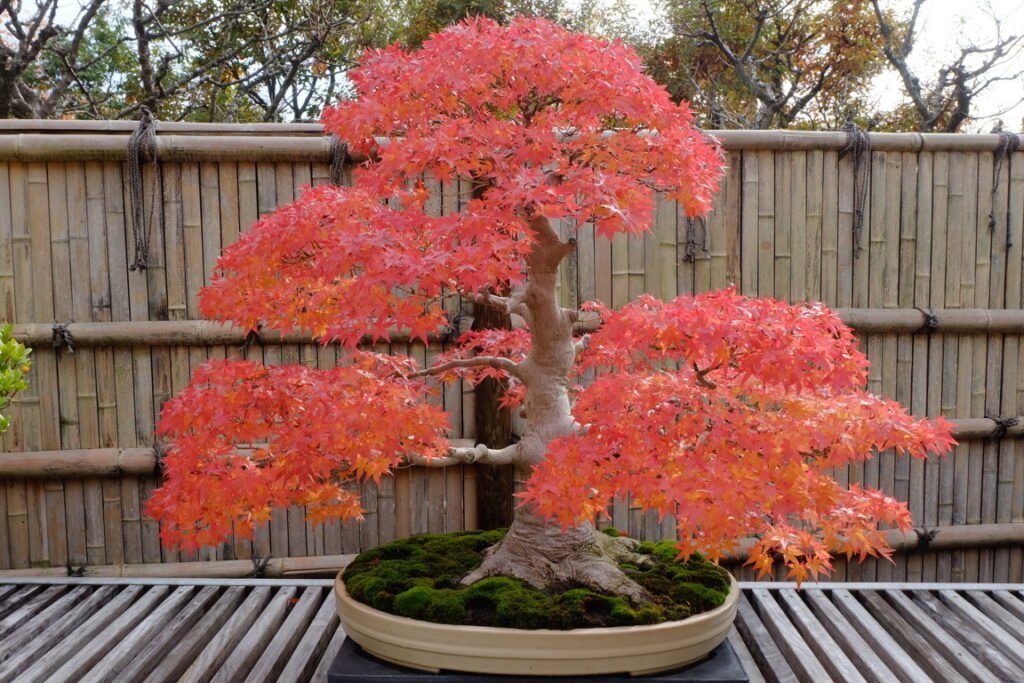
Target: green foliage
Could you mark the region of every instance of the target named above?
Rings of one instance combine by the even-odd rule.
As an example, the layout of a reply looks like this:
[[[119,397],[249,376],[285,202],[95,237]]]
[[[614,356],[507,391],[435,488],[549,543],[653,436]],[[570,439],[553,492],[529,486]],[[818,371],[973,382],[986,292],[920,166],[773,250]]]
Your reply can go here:
[[[685,562],[676,562],[678,552],[671,542],[642,543],[639,552],[652,558],[652,566],[621,565],[628,575],[653,595],[652,604],[634,609],[625,598],[600,594],[587,588],[569,586],[552,593],[541,592],[512,577],[489,577],[464,588],[457,585],[460,578],[480,563],[482,551],[504,537],[504,530],[412,536],[363,553],[344,571],[346,590],[355,599],[377,609],[401,616],[440,623],[535,629],[564,629],[652,624],[681,619],[721,606],[731,586],[727,571],[696,556]]]
[[[837,128],[849,117],[864,119],[874,114],[867,98],[871,82],[887,65],[881,48],[883,40],[871,4],[866,0],[738,0],[729,3],[710,0],[663,0],[659,3],[667,18],[667,31],[640,47],[650,75],[668,88],[676,100],[687,99],[709,128]]]
[[[31,365],[30,357],[31,351],[12,337],[13,325],[7,324],[0,328],[0,409],[5,408],[10,402],[11,398],[16,392],[24,390],[29,385],[24,376],[29,372]],[[6,416],[0,415],[0,433],[4,432],[9,426],[9,420]]]

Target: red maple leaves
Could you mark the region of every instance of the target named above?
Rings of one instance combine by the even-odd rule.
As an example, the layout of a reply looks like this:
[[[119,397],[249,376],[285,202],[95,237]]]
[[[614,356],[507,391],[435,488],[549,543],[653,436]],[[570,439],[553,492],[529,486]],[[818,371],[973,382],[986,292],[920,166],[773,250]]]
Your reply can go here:
[[[252,532],[274,506],[307,505],[313,518],[359,516],[359,502],[346,483],[378,479],[409,456],[444,455],[447,415],[427,402],[428,385],[410,361],[353,351],[365,339],[385,339],[397,329],[423,340],[446,325],[442,296],[507,291],[525,278],[524,260],[534,245],[530,217],[594,222],[600,235],[650,228],[655,190],[667,193],[693,215],[708,210],[723,164],[720,151],[693,125],[691,113],[641,72],[637,55],[623,45],[572,34],[542,19],[519,19],[506,28],[481,18],[449,28],[409,54],[396,47],[370,52],[351,76],[360,96],[326,111],[324,126],[369,159],[355,174],[353,188],[319,187],[261,220],[238,243],[225,249],[212,283],[200,296],[204,315],[251,328],[304,331],[352,350],[351,366],[328,370],[216,361],[195,372],[191,386],[166,404],[158,431],[168,445],[165,482],[146,507],[162,523],[163,541],[189,548]],[[598,376],[576,395],[574,416],[584,429],[551,442],[521,498],[564,525],[592,517],[614,496],[630,493],[635,504],[677,517],[683,554],[699,549],[716,558],[744,536],[756,537],[750,562],[764,572],[779,555],[799,580],[829,570],[829,550],[859,555],[886,553],[877,525],[908,526],[907,507],[877,492],[837,485],[827,471],[888,448],[918,456],[950,449],[949,425],[911,419],[899,405],[864,393],[866,362],[842,321],[822,306],[749,299],[728,290],[664,303],[646,296],[616,312],[594,305],[603,323],[577,358],[576,372]],[[505,377],[509,364],[463,367],[477,355],[520,360],[530,352],[530,333],[518,330],[469,333],[437,363],[457,361],[439,379]],[[436,217],[428,210],[423,175],[474,184],[459,213]],[[507,402],[522,400],[523,385],[515,384]]]
[[[700,551],[715,559],[739,547],[739,539],[755,536],[750,563],[766,572],[778,554],[798,579],[829,570],[828,550],[861,556],[887,553],[878,523],[908,529],[911,521],[905,505],[878,492],[840,486],[828,470],[891,449],[917,457],[950,450],[949,423],[914,419],[898,404],[865,393],[867,363],[847,326],[820,304],[789,305],[770,299],[749,299],[731,289],[696,296],[683,296],[667,303],[645,296],[615,312],[601,309],[603,323],[583,355],[579,367],[600,369],[600,377],[578,393],[573,413],[585,431],[550,443],[547,459],[536,468],[521,497],[564,525],[597,515],[612,497],[630,495],[635,505],[677,518],[682,554]]]

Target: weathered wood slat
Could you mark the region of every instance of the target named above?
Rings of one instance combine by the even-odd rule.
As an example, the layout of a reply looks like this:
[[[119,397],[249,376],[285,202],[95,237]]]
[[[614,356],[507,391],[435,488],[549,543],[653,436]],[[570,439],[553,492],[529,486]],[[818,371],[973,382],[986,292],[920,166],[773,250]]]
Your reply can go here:
[[[230,683],[243,679],[256,663],[284,620],[291,600],[297,592],[294,587],[284,587],[276,591],[270,602],[251,626],[238,644],[233,648],[227,659],[211,680],[215,683]]]
[[[147,590],[141,586],[128,586],[119,592],[99,610],[90,614],[85,622],[81,624],[43,657],[36,659],[33,664],[27,667],[15,681],[29,681],[44,680],[65,663],[92,643],[94,636],[100,633],[111,623],[128,610],[133,603]]]
[[[752,607],[746,595],[740,595],[735,626],[747,644],[749,650],[766,680],[776,683],[795,683],[798,679],[783,653]]]
[[[0,605],[0,619],[3,619],[28,602],[44,590],[42,587],[34,586],[24,591],[15,591],[10,595],[6,597]]]
[[[262,683],[263,681],[280,680],[280,674],[287,663],[288,657],[294,650],[323,601],[325,591],[318,587],[306,587],[297,603],[291,606],[287,617],[261,655],[245,679],[247,683]],[[334,600],[328,599],[325,604],[332,604]]]
[[[912,591],[909,596],[918,605],[927,610],[934,620],[955,634],[985,663],[986,667],[995,671],[997,675],[1008,680],[1024,680],[1024,674],[1017,663],[1010,658],[986,636],[982,636],[978,633],[974,624],[946,605],[933,595],[924,591]]]
[[[785,614],[770,592],[760,589],[755,589],[751,592],[753,604],[763,624],[779,646],[799,680],[806,682],[832,680],[829,674]]]
[[[325,683],[327,680],[327,673],[333,661],[345,639],[346,635],[343,628],[339,627],[334,633],[314,671],[311,680],[314,683]]]
[[[115,671],[117,681],[126,683],[145,680],[148,674],[154,667],[168,659],[170,651],[180,644],[181,640],[200,619],[222,590],[218,587],[208,586],[202,588],[179,610],[175,609],[173,614],[168,613],[162,619],[156,620],[156,613],[130,635],[134,638],[139,631],[146,631],[144,640],[138,640],[125,663]]]
[[[960,674],[971,680],[989,680],[996,677],[965,645],[963,641],[951,634],[919,607],[900,590],[886,590],[885,595],[889,602],[917,634],[927,638],[941,648],[942,655],[950,661]]]
[[[954,591],[950,590],[941,590],[939,595],[942,602],[971,622],[975,629],[985,634],[994,643],[1000,646],[1015,663],[1024,670],[1024,642],[1015,638],[1000,625],[987,616],[980,610]]]
[[[848,657],[869,680],[885,681],[896,680],[896,676],[886,663],[876,656],[868,643],[832,602],[823,591],[815,589],[807,589],[806,598],[813,612],[825,629],[842,648]]]
[[[864,601],[869,612],[903,647],[906,651],[913,654],[915,661],[935,679],[954,683],[965,682],[969,680],[959,673],[946,659],[943,652],[932,644],[931,638],[920,633],[915,629],[875,591],[862,591],[858,594]]]
[[[733,624],[728,633],[727,638],[733,649],[748,675],[749,679],[749,683],[765,683],[765,678],[761,673],[755,660],[742,637]]]
[[[209,637],[200,643],[205,645],[199,655],[188,667],[180,678],[181,683],[204,683],[212,679],[235,647],[244,637],[274,593],[270,587],[258,587],[248,595],[242,605],[228,615],[228,620]],[[214,609],[227,611],[226,607],[219,603]]]
[[[146,613],[116,641],[107,641],[109,650],[78,679],[84,683],[105,683],[128,680],[122,673],[124,669],[144,647],[154,642],[157,637],[163,634],[166,627],[173,619],[179,608],[191,598],[195,592],[195,588],[191,586],[180,586],[154,608],[150,605]]]
[[[154,586],[145,591],[143,595],[114,620],[81,644],[51,675],[55,680],[80,680],[108,653],[119,645],[138,623],[144,620],[151,611],[155,609],[171,590],[166,586]],[[182,587],[178,591],[189,592],[190,588]]]
[[[23,603],[0,620],[0,639],[15,630],[47,608],[48,605],[58,598],[67,590],[67,586],[52,586],[40,592],[31,599]]]
[[[12,623],[18,611],[4,619],[1,623],[10,625],[7,634],[0,638],[0,662],[12,655],[25,643],[37,635],[53,622],[57,618],[64,618],[70,609],[90,594],[90,590],[85,587],[75,587],[65,593],[41,610],[33,610],[31,614],[16,623]]]
[[[151,664],[145,679],[145,683],[162,683],[166,681],[177,681],[196,660],[199,655],[216,636],[221,628],[229,619],[246,596],[246,587],[235,585],[227,588],[217,601],[202,616],[198,623],[160,660]],[[254,602],[262,599],[253,588],[252,593]],[[147,670],[140,654],[140,673]]]
[[[778,591],[778,598],[786,609],[790,618],[800,633],[800,637],[814,653],[817,659],[835,681],[866,682],[864,677],[826,630],[822,628],[796,591]]]
[[[963,596],[986,616],[993,621],[997,623],[1024,644],[1024,620],[1016,616],[999,604],[991,597],[980,591],[964,591]]]
[[[316,667],[335,633],[340,630],[339,625],[340,621],[337,612],[333,592],[328,589],[320,606],[298,644],[294,648],[290,657],[278,677],[279,683],[298,683],[310,680]]]
[[[92,617],[102,608],[110,604],[116,588],[109,586],[103,586],[91,590],[87,597],[75,606],[59,611],[49,612],[30,623],[27,628],[12,635],[13,640],[9,650],[0,646],[0,680],[12,680],[44,654],[49,654],[67,635],[76,631],[78,627]]]
[[[889,633],[866,611],[849,591],[837,590],[832,592],[832,598],[843,614],[871,646],[872,650],[899,676],[900,680],[910,681],[927,680],[927,675],[906,652],[902,650]]]

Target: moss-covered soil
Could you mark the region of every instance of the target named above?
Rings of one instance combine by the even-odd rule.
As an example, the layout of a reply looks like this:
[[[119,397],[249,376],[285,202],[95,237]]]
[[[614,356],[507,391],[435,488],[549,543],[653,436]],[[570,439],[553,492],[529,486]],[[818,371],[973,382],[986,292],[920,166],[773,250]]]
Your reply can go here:
[[[640,544],[639,553],[652,557],[652,566],[621,565],[628,575],[653,595],[653,603],[635,610],[625,598],[605,595],[577,586],[565,586],[549,593],[533,589],[520,580],[504,577],[490,577],[467,587],[458,587],[458,580],[481,562],[481,552],[502,538],[505,530],[412,536],[363,553],[347,567],[343,577],[348,593],[359,602],[392,614],[439,623],[535,629],[565,629],[652,624],[681,619],[713,609],[723,603],[731,586],[727,571],[697,556],[685,562],[676,562],[677,551],[670,542]]]

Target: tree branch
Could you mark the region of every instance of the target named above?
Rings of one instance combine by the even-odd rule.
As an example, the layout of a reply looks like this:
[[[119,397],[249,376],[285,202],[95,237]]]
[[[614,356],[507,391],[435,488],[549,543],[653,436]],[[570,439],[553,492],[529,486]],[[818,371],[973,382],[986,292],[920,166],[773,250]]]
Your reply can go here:
[[[508,358],[489,356],[479,356],[471,358],[457,359],[413,373],[408,377],[418,377],[431,376],[443,373],[449,370],[458,368],[489,367],[503,371],[512,376],[521,379],[519,365]]]
[[[449,455],[430,458],[414,454],[407,457],[406,462],[410,465],[429,467],[433,468],[469,464],[507,465],[515,463],[520,454],[521,449],[520,444],[516,443],[504,448],[498,449],[491,449],[481,443],[472,448],[459,447],[450,449]]]

